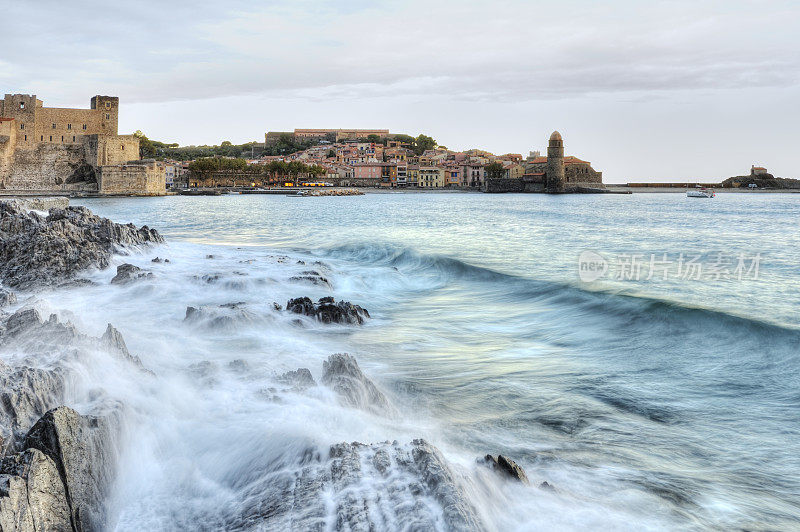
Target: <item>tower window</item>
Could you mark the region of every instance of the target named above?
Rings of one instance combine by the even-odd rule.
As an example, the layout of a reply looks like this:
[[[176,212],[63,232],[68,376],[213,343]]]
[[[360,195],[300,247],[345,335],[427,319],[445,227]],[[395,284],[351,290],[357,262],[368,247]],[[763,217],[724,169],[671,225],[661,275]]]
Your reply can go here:
[[[68,130],[71,130],[71,124],[68,124],[67,127]]]
[[[64,137],[62,134],[61,138],[61,142],[64,142]]]
[[[110,114],[107,113],[105,116],[105,117],[107,120],[110,119]]]
[[[109,102],[105,102],[105,105],[106,109],[110,109],[111,107],[111,103]]]
[[[24,130],[24,128],[25,124],[23,123],[21,123],[20,126],[20,130]]]
[[[24,102],[20,102],[20,106],[18,107],[22,110],[23,109],[25,109],[25,104]]]
[[[24,140],[27,141],[27,135],[24,135]]]
[[[72,138],[73,143],[74,141],[75,143],[76,138],[74,135]]]
[[[43,134],[40,138],[40,141],[43,141]]]
[[[85,124],[83,124],[82,129],[85,130],[87,129],[87,125]]]
[[[54,122],[52,125],[52,129],[56,129],[56,125]]]
[[[124,145],[121,145],[121,150],[124,151],[125,147]]]
[[[49,141],[52,142],[53,138],[51,134],[49,137]]]

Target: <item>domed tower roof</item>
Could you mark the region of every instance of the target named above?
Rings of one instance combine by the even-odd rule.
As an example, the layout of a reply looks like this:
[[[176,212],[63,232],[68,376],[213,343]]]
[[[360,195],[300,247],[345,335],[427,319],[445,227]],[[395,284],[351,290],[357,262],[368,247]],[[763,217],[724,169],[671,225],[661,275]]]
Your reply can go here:
[[[554,131],[551,135],[550,138],[551,142],[553,140],[562,140],[562,136],[561,135],[558,131]]]

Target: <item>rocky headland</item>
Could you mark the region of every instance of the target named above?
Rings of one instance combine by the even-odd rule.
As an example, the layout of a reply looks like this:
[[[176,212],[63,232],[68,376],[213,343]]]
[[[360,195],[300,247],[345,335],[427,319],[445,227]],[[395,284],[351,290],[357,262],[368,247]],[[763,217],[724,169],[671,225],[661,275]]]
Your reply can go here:
[[[137,356],[130,353],[121,332],[109,323],[100,337],[83,334],[69,319],[47,311],[36,297],[41,291],[78,280],[83,271],[109,268],[113,254],[164,241],[155,229],[118,224],[95,215],[85,208],[55,205],[46,214],[19,201],[1,201],[0,210],[0,531],[89,531],[115,528],[109,505],[110,494],[120,472],[118,461],[126,428],[126,404],[97,392],[80,412],[68,405],[70,384],[77,364],[92,365],[99,352],[115,371],[136,374],[156,387],[160,376],[145,367]],[[276,468],[268,464],[253,464],[249,482],[235,488],[240,505],[233,514],[209,510],[209,517],[198,529],[241,530],[259,529],[322,530],[332,526],[338,530],[406,529],[411,530],[480,530],[488,528],[472,499],[474,481],[452,466],[437,448],[421,438],[407,442],[333,443],[325,453],[311,446],[297,463]],[[315,381],[309,368],[299,368],[274,377],[275,386],[262,391],[265,398],[280,403],[287,394],[305,394],[326,388],[344,408],[361,410],[366,415],[391,418],[397,414],[390,395],[373,382],[360,368],[354,356],[338,352],[322,362],[320,382]],[[327,297],[315,301],[303,296],[272,307],[276,315],[350,327],[361,327],[371,315],[361,306]],[[225,326],[262,318],[244,302],[187,308],[184,321],[193,326]],[[528,483],[524,470],[508,457],[488,455],[481,461],[488,476]],[[121,264],[111,282],[116,286],[149,281],[153,274],[132,264]],[[214,364],[201,362],[191,368],[197,378],[213,378]],[[385,499],[378,513],[367,508],[376,495]],[[229,369],[246,371],[247,362],[240,361]],[[166,259],[152,260],[163,265]]]

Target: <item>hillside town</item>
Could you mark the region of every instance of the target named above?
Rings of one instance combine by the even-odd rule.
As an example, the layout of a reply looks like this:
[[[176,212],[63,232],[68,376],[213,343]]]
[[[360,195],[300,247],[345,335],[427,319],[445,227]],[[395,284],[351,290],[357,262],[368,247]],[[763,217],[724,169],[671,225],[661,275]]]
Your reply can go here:
[[[487,190],[491,182],[518,191],[545,190],[548,158],[563,159],[565,184],[602,186],[602,174],[593,170],[589,162],[573,156],[563,156],[563,144],[554,152],[545,157],[538,151],[532,151],[526,156],[514,153],[498,155],[479,149],[456,151],[437,145],[432,138],[421,135],[416,138],[405,135],[393,135],[387,130],[326,129],[297,129],[293,132],[268,132],[264,144],[250,147],[264,151],[282,140],[311,141],[312,145],[296,152],[279,155],[268,155],[242,160],[237,164],[217,157],[215,163],[208,158],[188,162],[166,161],[168,186],[193,188],[322,185],[383,188],[456,189]],[[557,143],[561,142],[560,134],[555,133]]]

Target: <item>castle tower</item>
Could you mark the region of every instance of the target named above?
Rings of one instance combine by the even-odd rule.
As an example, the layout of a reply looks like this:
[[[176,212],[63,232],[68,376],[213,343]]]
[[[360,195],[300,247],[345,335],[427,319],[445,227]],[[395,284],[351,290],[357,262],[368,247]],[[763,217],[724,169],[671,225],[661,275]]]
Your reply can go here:
[[[107,135],[118,135],[118,121],[119,97],[102,96],[98,95],[91,98],[90,107],[91,109],[100,111],[99,120],[100,129],[99,133]]]
[[[545,188],[547,192],[560,192],[564,190],[565,180],[564,155],[563,139],[557,130],[551,134],[549,141],[547,157],[546,178]]]

